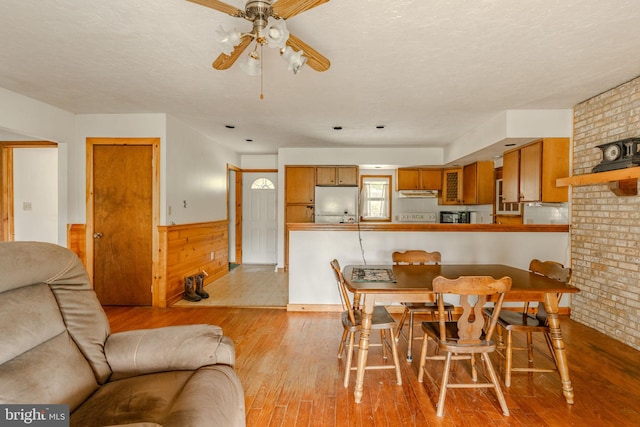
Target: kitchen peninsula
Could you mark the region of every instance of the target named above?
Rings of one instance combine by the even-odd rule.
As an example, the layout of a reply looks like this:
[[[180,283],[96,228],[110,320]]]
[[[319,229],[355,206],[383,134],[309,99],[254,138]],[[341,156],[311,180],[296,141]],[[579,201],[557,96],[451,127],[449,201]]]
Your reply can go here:
[[[442,264],[501,264],[527,269],[531,259],[552,260],[569,266],[569,225],[443,224],[395,224],[391,223],[331,224],[313,224],[293,223],[287,225],[288,245],[289,298],[288,311],[327,311],[339,309],[340,300],[329,262],[335,257],[342,265],[353,264],[391,264],[391,252],[412,249],[442,252]],[[563,298],[560,303],[561,311],[569,305]]]

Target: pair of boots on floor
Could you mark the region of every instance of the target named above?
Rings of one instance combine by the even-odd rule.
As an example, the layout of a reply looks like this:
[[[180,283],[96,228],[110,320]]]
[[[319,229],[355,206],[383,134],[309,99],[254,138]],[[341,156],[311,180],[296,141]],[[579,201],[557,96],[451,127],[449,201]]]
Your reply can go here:
[[[209,297],[209,295],[204,289],[204,283],[205,273],[200,273],[193,276],[185,277],[185,290],[183,298],[186,300],[196,302]]]

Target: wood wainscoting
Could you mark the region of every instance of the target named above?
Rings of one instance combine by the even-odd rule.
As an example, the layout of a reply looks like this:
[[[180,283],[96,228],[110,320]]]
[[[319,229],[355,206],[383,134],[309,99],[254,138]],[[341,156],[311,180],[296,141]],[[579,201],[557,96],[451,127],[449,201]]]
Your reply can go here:
[[[86,234],[86,224],[67,224],[67,243],[68,249],[72,250],[80,259],[85,267],[86,269],[87,267]]]
[[[229,270],[228,261],[228,220],[180,225],[159,226],[159,249],[160,253],[158,271],[164,272],[157,281],[157,285],[154,277],[154,287],[153,306],[162,307],[173,304],[182,297],[184,290],[184,277],[193,275],[202,272],[206,272],[205,285],[227,274]]]
[[[158,227],[159,237],[159,253],[158,260],[154,268],[152,306],[157,307],[167,307],[180,299],[184,291],[184,277],[205,271],[208,275],[205,279],[205,285],[227,274],[229,270],[228,261],[228,220],[210,222],[165,226]],[[82,224],[69,224],[67,228],[67,242],[69,249],[76,253],[86,267],[87,263],[86,238],[86,226]]]

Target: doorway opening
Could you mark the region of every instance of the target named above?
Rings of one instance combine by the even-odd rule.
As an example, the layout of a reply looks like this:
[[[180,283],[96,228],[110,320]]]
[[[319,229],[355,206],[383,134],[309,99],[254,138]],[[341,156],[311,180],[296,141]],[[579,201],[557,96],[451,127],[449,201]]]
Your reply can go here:
[[[57,143],[46,141],[0,141],[0,186],[1,190],[0,205],[0,241],[40,241],[59,244],[58,187],[58,156]]]

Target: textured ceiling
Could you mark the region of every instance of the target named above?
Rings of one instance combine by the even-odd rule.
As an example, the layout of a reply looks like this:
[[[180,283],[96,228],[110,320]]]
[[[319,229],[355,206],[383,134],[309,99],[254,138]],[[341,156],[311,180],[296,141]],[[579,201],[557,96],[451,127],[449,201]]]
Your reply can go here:
[[[445,146],[506,109],[564,109],[640,75],[640,2],[636,0],[479,0],[475,1],[413,0],[333,0],[287,20],[288,29],[331,61],[331,68],[322,74],[307,67],[294,76],[275,50],[264,48],[263,100],[259,100],[261,79],[245,75],[236,64],[227,71],[215,71],[210,65],[221,51],[214,38],[217,26],[247,31],[252,27],[248,22],[184,0],[1,0],[0,11],[0,86],[75,113],[166,113],[241,153],[276,153],[278,147],[386,147]],[[243,0],[227,0],[229,4],[243,9]]]

